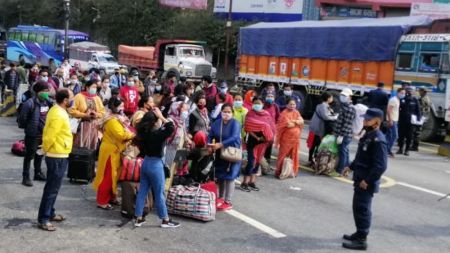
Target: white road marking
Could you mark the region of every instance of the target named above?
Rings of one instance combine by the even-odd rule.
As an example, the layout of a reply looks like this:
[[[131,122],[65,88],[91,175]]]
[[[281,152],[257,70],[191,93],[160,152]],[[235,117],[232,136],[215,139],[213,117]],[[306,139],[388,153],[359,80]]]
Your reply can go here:
[[[407,183],[401,182],[397,182],[397,185],[401,185],[405,187],[413,189],[424,192],[437,196],[442,197],[450,198],[450,196],[447,196],[447,194],[442,193],[431,190],[424,188],[412,185]]]
[[[275,238],[282,238],[286,237],[286,235],[271,228],[247,216],[235,210],[229,210],[224,212],[236,218],[241,220],[254,227],[261,231],[266,233]]]
[[[289,190],[290,188],[290,190],[301,191],[301,188],[300,187],[290,186]]]

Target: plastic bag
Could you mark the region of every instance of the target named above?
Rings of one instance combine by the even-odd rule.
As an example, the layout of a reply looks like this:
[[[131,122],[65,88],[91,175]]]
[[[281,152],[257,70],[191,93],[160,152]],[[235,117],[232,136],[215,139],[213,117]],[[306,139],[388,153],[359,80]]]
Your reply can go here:
[[[322,140],[320,145],[318,151],[326,150],[331,152],[333,154],[338,154],[338,150],[337,139],[334,135],[326,135]]]

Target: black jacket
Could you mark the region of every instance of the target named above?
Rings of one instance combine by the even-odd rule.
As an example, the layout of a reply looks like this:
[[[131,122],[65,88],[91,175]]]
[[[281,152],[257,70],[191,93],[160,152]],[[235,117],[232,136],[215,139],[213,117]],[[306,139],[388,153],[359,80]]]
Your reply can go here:
[[[45,121],[46,115],[41,119],[41,108],[46,109],[45,115],[53,104],[47,101],[43,102],[35,97],[33,97],[24,102],[20,111],[18,118],[19,125],[25,125],[24,131],[26,136],[37,137],[42,136],[44,127],[45,125]],[[48,109],[43,108],[48,106]]]
[[[15,76],[11,76],[12,70],[8,70],[5,74],[4,78],[4,82],[6,85],[6,86],[8,89],[16,91],[18,89],[19,85],[19,74],[16,70],[15,72]]]

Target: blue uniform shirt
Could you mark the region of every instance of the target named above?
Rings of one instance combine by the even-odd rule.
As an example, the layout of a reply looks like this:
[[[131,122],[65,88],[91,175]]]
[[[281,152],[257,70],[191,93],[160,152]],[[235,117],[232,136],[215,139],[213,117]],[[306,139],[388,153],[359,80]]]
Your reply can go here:
[[[367,133],[360,139],[356,156],[350,167],[353,172],[354,187],[359,187],[360,181],[365,180],[368,185],[367,191],[374,193],[379,191],[380,180],[382,175],[387,170],[387,157],[388,153],[387,148],[387,143],[384,134],[379,130],[378,130]]]

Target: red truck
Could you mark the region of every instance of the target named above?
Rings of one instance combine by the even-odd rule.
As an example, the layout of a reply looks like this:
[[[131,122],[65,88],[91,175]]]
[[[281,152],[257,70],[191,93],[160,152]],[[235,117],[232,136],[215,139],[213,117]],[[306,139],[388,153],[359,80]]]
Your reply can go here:
[[[179,40],[158,40],[155,46],[135,46],[119,45],[119,64],[127,66],[131,74],[137,71],[142,76],[147,75],[151,69],[160,73],[163,79],[169,75],[174,75],[178,78],[185,77],[190,81],[199,81],[205,75],[209,75],[214,79],[216,76],[216,70],[209,61],[205,60],[205,53],[204,46],[206,43],[201,41]]]

